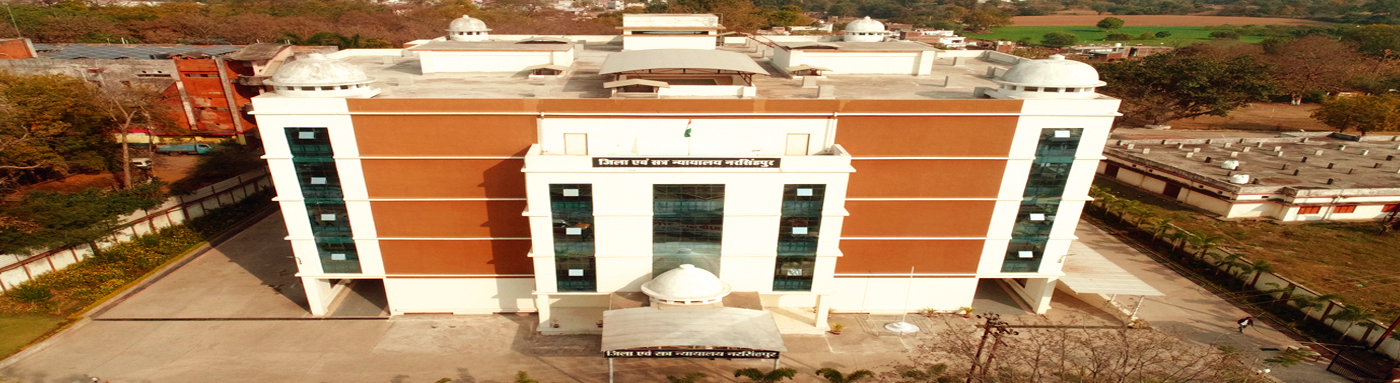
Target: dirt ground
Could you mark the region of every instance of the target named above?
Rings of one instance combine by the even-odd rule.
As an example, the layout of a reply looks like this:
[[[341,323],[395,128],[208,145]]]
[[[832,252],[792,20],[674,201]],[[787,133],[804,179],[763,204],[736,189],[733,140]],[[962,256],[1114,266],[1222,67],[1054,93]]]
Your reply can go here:
[[[1198,130],[1241,130],[1264,131],[1282,131],[1289,130],[1328,131],[1333,129],[1311,118],[1311,113],[1320,106],[1316,104],[1291,105],[1287,103],[1257,103],[1230,112],[1226,117],[1207,116],[1173,121],[1167,124],[1175,130],[1181,129]]]
[[[92,188],[111,188],[117,186],[121,177],[120,173],[97,173],[95,174],[77,174],[71,175],[61,180],[53,180],[29,186],[7,197],[12,198],[31,191],[47,191],[65,193],[70,193]],[[172,156],[156,155],[152,158],[152,169],[154,176],[168,183],[180,180],[188,176],[194,169],[199,157],[191,155],[176,155]],[[133,175],[138,169],[133,168]]]
[[[1198,27],[1228,25],[1325,25],[1328,23],[1299,19],[1215,16],[1175,15],[1110,15],[1114,17],[1123,19],[1128,26],[1169,26]],[[1075,26],[1080,25],[1091,26],[1109,15],[1098,15],[1092,11],[1078,15],[1022,16],[1012,18],[1013,26]]]

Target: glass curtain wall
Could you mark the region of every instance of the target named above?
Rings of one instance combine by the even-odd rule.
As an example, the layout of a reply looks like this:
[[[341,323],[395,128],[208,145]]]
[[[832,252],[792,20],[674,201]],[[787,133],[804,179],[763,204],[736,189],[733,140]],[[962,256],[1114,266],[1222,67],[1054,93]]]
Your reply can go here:
[[[810,291],[812,284],[826,185],[812,184],[785,185],[782,204],[773,291]]]
[[[292,155],[292,159],[302,193],[324,273],[360,273],[361,269],[349,222],[348,215],[328,133],[327,128],[286,128],[285,132]]]
[[[593,204],[590,184],[550,184],[550,202],[552,221],[556,278],[557,291],[574,291],[591,292],[596,291]]]
[[[1083,129],[1077,128],[1047,128],[1042,131],[1015,224],[1012,230],[1012,237],[1002,268],[1002,272],[1038,272],[1047,242],[1063,197]]]
[[[654,185],[653,196],[653,277],[684,264],[690,264],[719,275],[720,255],[722,234],[725,184],[714,185]]]

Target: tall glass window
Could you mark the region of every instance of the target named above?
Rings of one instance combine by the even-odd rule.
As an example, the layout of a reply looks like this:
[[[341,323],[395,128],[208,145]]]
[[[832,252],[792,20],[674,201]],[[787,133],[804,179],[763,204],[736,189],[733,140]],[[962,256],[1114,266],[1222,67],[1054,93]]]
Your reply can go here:
[[[812,282],[825,193],[825,185],[813,184],[794,184],[785,186],[782,203],[773,291],[810,291]]]
[[[323,273],[361,273],[360,266],[337,169],[335,165],[327,128],[286,128],[285,132],[293,157],[292,159],[304,200],[314,239],[317,246]]]
[[[725,185],[716,185],[654,185],[653,200],[653,277],[687,263],[719,275]]]
[[[1042,261],[1046,245],[1063,197],[1083,129],[1077,128],[1048,128],[1042,130],[1017,217],[1002,268],[1002,272],[1037,272]]]
[[[552,221],[557,291],[596,291],[596,279],[594,251],[594,226],[591,184],[550,184],[550,201]]]

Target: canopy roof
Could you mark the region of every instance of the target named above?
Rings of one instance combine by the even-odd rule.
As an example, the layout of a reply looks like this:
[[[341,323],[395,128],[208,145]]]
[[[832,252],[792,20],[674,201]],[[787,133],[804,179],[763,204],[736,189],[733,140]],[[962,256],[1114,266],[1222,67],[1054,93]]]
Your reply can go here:
[[[636,85],[644,85],[661,88],[669,88],[669,84],[662,81],[638,79],[628,79],[619,81],[605,82],[603,85],[604,88],[612,88]]]
[[[658,69],[705,69],[758,74],[767,74],[767,72],[746,55],[738,53],[725,51],[693,49],[651,49],[647,50],[627,50],[609,55],[602,64],[599,74],[615,74],[625,72]]]
[[[790,72],[805,70],[830,71],[831,69],[824,67],[805,64],[800,65],[788,67],[785,69]]]
[[[1078,293],[1116,294],[1149,296],[1158,296],[1165,295],[1154,288],[1107,259],[1104,256],[1078,241],[1073,241],[1070,246],[1066,260],[1062,270],[1066,275],[1059,280],[1069,288]]]
[[[786,352],[786,348],[771,313],[764,311],[734,308],[676,309],[666,310],[644,307],[605,311],[602,345],[602,351],[673,347],[678,348],[708,347]]]
[[[567,66],[554,64],[537,64],[525,68],[524,70],[528,70],[547,69],[555,70],[563,72],[568,70],[571,67]]]

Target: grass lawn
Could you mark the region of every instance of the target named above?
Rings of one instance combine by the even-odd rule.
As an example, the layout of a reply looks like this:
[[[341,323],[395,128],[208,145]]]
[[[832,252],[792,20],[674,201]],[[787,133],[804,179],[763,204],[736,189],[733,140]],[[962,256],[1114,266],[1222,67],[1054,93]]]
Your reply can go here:
[[[1400,315],[1400,272],[1393,271],[1400,243],[1400,233],[1393,232],[1386,236],[1379,236],[1380,225],[1376,222],[1282,223],[1275,221],[1221,221],[1204,212],[1159,195],[1117,182],[1098,178],[1093,184],[1116,196],[1139,201],[1157,217],[1168,219],[1181,228],[1225,237],[1224,250],[1243,253],[1251,260],[1267,260],[1274,265],[1277,273],[1320,293],[1338,293],[1347,304],[1358,304],[1378,313],[1383,322]]]
[[[1155,33],[1159,31],[1169,31],[1172,35],[1166,38],[1149,40],[1115,41],[1102,41],[1107,34],[1090,25],[1082,26],[1014,26],[994,28],[992,33],[984,34],[966,34],[965,37],[986,40],[1005,40],[1016,41],[1022,38],[1029,38],[1035,42],[1039,42],[1043,35],[1053,32],[1066,32],[1075,34],[1079,36],[1080,43],[1123,43],[1127,45],[1165,45],[1170,46],[1185,45],[1213,40],[1209,37],[1210,31],[1203,27],[1132,26],[1126,26],[1118,30],[1117,33],[1125,33],[1136,37],[1143,33]],[[1256,43],[1263,40],[1264,36],[1241,36],[1240,41],[1250,43]]]
[[[17,351],[22,347],[32,342],[37,338],[58,327],[66,321],[64,318],[46,316],[26,315],[0,315],[0,358],[6,357]]]

